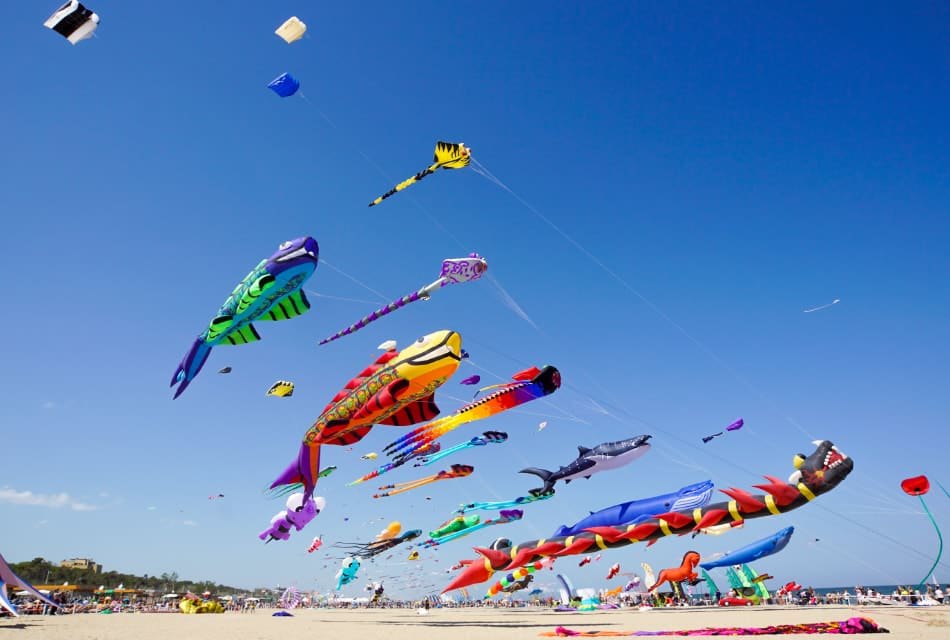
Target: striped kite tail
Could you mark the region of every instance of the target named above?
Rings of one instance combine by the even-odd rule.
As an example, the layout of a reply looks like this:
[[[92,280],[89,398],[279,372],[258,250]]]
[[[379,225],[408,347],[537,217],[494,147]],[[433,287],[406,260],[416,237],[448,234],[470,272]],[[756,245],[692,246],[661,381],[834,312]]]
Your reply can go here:
[[[378,197],[367,206],[371,207],[379,204],[384,200],[390,197],[396,193],[403,190],[433,173],[440,165],[438,162],[429,167],[410,178],[398,184],[390,190],[381,196]]]
[[[321,341],[319,345],[325,344],[355,332],[363,328],[378,319],[410,303],[418,300],[420,296],[416,291],[390,303],[385,306],[362,318],[358,321],[345,329]]]

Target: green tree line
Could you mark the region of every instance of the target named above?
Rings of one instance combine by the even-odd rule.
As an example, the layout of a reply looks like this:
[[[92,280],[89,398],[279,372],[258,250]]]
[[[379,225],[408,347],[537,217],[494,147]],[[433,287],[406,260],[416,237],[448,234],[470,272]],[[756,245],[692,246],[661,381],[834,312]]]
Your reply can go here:
[[[163,573],[159,576],[139,576],[111,571],[105,571],[98,573],[88,570],[67,568],[61,567],[40,557],[28,561],[9,565],[20,577],[33,584],[60,584],[67,582],[72,585],[92,586],[97,589],[100,585],[108,589],[115,589],[121,584],[128,589],[138,589],[165,592],[182,592],[189,590],[199,595],[205,591],[209,591],[217,595],[242,593],[247,590],[207,581],[196,581],[180,579],[177,572]]]

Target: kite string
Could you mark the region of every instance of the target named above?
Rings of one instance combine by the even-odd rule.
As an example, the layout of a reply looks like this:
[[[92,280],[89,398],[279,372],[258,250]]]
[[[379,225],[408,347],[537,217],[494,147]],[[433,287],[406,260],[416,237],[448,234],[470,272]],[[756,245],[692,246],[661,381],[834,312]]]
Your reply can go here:
[[[327,299],[341,301],[350,302],[378,306],[379,302],[362,299],[337,296],[320,293],[314,290],[309,289],[305,289],[306,292],[314,296]]]
[[[660,307],[637,290],[627,281],[562,229],[493,174],[473,156],[471,161],[478,173],[507,192],[549,226],[629,292],[635,296],[689,340],[704,353],[727,371],[737,380],[771,405],[777,412],[782,413],[772,399],[767,396],[730,366],[720,357],[664,312]],[[788,416],[783,417],[810,439],[816,439],[813,435]]]
[[[386,303],[393,298],[388,297],[352,276],[341,269],[330,263],[326,259],[321,257],[320,259],[320,263],[325,265],[331,269],[377,296],[385,303]]]

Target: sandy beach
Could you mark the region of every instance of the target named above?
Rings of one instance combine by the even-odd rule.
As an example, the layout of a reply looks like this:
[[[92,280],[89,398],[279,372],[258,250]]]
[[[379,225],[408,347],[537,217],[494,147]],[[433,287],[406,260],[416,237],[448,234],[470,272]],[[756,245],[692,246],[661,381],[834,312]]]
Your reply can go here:
[[[414,610],[297,610],[292,618],[271,617],[272,610],[261,610],[251,614],[230,613],[217,615],[139,614],[48,616],[28,616],[0,621],[0,640],[40,638],[47,640],[156,640],[170,638],[198,638],[206,640],[262,640],[294,638],[356,638],[360,640],[437,640],[446,639],[525,640],[538,638],[540,632],[553,631],[558,625],[577,630],[649,630],[698,628],[706,626],[757,626],[839,620],[858,615],[869,617],[890,630],[893,640],[944,640],[950,636],[950,610],[944,607],[921,609],[877,607],[771,607],[764,609],[683,609],[642,612],[631,610],[560,614],[547,610],[448,609],[432,610],[428,616],[418,616]],[[793,637],[814,638],[830,636],[802,635]]]

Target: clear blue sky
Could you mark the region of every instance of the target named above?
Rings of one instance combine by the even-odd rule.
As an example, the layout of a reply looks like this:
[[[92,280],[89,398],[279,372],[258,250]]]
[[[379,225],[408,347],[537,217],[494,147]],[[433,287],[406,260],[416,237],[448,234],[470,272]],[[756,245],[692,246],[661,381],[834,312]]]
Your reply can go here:
[[[759,566],[779,579],[818,585],[916,582],[933,559],[936,537],[916,501],[900,493],[899,480],[922,472],[946,483],[950,301],[949,11],[945,3],[729,3],[503,3],[125,2],[94,0],[102,22],[96,37],[73,47],[41,24],[57,3],[14,3],[6,8],[0,63],[2,257],[5,275],[2,424],[4,477],[0,487],[1,551],[11,561],[89,556],[117,571],[178,575],[248,586],[290,584],[327,591],[338,563],[305,552],[311,539],[368,540],[392,518],[428,532],[460,502],[515,497],[537,484],[521,467],[566,465],[583,445],[653,433],[654,450],[630,467],[561,488],[554,500],[530,507],[523,522],[424,552],[420,570],[436,591],[450,564],[502,534],[516,541],[545,536],[595,509],[710,478],[720,487],[750,487],[764,473],[785,477],[812,437],[829,438],[855,459],[856,471],[839,489],[791,515],[757,520],[726,537],[678,538],[612,552],[583,570],[570,558],[558,564],[581,586],[603,586],[608,560],[632,570],[675,565],[689,547],[706,554],[733,549],[791,524],[797,531],[787,550]],[[330,398],[374,357],[376,344],[393,337],[403,345],[440,327],[459,330],[472,359],[437,395],[447,413],[472,394],[456,380],[478,372],[491,384],[531,364],[559,366],[566,386],[547,402],[457,430],[446,445],[492,428],[509,432],[508,443],[454,458],[477,467],[474,476],[384,500],[371,500],[374,485],[343,486],[370,468],[358,455],[381,448],[403,430],[378,426],[354,451],[332,450],[324,458],[341,469],[319,486],[328,510],[289,542],[264,545],[255,537],[281,505],[260,492],[295,455],[302,435]],[[339,342],[318,349],[317,342],[385,300],[324,264],[308,284],[314,308],[300,319],[260,327],[261,343],[215,349],[205,370],[174,403],[167,385],[176,364],[238,280],[284,239],[314,235],[328,263],[387,297],[397,297],[433,280],[441,260],[476,250],[488,258],[494,279],[449,289]],[[467,142],[476,158],[562,232],[474,171],[441,172],[371,210],[365,203],[426,164],[436,139]],[[264,86],[284,70],[299,78],[306,98],[279,99]],[[288,47],[272,31],[291,14],[308,23],[307,38]],[[365,580],[408,569],[387,563],[366,569],[345,594],[359,594]],[[279,377],[297,382],[293,399],[264,398],[264,390]],[[928,500],[943,527],[950,525],[950,501],[938,489]],[[741,416],[748,427],[704,445],[700,438]],[[842,303],[817,313],[801,312],[838,298]],[[406,468],[387,477],[397,482],[417,476]],[[950,581],[950,561],[936,575]]]

